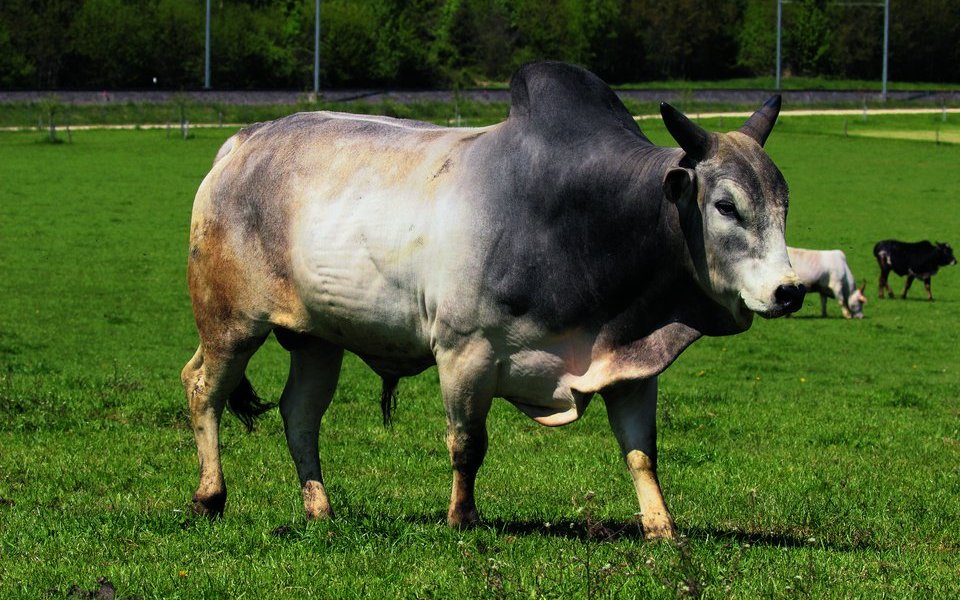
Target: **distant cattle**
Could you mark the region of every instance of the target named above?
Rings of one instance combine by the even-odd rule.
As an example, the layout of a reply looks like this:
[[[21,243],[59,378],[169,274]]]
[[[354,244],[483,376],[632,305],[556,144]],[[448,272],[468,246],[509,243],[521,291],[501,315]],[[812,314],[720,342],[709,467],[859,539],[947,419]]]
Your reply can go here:
[[[905,299],[908,291],[914,279],[922,279],[929,301],[933,300],[930,284],[930,279],[941,267],[957,264],[951,246],[945,243],[933,243],[925,241],[911,243],[894,240],[884,240],[875,245],[873,251],[880,267],[879,286],[879,298],[885,298],[885,290],[891,299],[895,295],[888,283],[888,276],[891,271],[907,278],[901,298]]]
[[[863,293],[866,282],[858,288],[854,277],[847,263],[845,254],[840,250],[813,250],[788,247],[788,254],[794,270],[808,292],[819,292],[821,303],[821,317],[827,317],[827,298],[836,298],[843,316],[848,319],[854,318],[859,319],[863,318],[863,305],[868,301]]]
[[[191,228],[187,279],[201,344],[182,372],[198,450],[200,477],[193,508],[202,515],[222,512],[226,498],[217,430],[225,405],[249,425],[263,409],[244,373],[249,360],[272,331],[291,357],[289,376],[279,402],[289,449],[296,465],[308,519],[332,515],[319,460],[317,431],[337,385],[344,350],[354,352],[384,379],[381,409],[389,418],[391,392],[399,379],[436,365],[447,419],[447,443],[453,468],[453,485],[447,520],[452,526],[469,525],[478,519],[473,484],[487,449],[486,418],[494,397],[504,398],[541,425],[562,425],[580,418],[594,394],[601,394],[640,502],[642,524],[648,537],[672,537],[675,529],[656,476],[656,407],[658,375],[698,337],[736,334],[750,327],[754,314],[777,318],[801,307],[804,293],[789,263],[784,238],[788,199],[787,182],[762,148],[777,118],[781,100],[774,96],[736,132],[709,133],[666,104],[661,106],[662,120],[681,148],[658,147],[648,140],[614,92],[591,72],[561,63],[536,63],[523,68],[512,78],[510,117],[496,125],[478,128],[446,128],[408,120],[327,112],[302,113],[244,129],[226,142],[195,196]]]

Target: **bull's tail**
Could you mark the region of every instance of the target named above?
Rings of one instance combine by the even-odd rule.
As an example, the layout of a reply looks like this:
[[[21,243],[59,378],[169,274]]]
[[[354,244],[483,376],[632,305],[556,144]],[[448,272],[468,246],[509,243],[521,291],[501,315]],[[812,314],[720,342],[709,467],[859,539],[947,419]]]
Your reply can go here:
[[[390,426],[392,421],[392,410],[396,408],[397,402],[396,390],[399,380],[397,376],[382,376],[382,387],[380,405],[383,418],[383,422],[384,426]]]
[[[255,392],[248,378],[244,375],[241,381],[228,398],[226,405],[228,410],[238,418],[245,426],[249,432],[253,431],[255,419],[276,405],[264,402]]]
[[[878,262],[882,267],[886,267],[888,268],[892,266],[892,262],[889,253],[885,250],[880,250],[876,255]]]

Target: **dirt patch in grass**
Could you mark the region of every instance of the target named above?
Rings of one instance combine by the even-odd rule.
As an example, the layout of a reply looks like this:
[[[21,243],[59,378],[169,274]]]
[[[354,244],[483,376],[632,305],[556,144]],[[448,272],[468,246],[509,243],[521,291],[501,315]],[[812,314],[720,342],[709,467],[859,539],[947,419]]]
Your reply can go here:
[[[859,130],[850,132],[850,136],[878,138],[934,142],[955,144],[960,143],[960,131],[954,130],[943,131],[893,130]]]

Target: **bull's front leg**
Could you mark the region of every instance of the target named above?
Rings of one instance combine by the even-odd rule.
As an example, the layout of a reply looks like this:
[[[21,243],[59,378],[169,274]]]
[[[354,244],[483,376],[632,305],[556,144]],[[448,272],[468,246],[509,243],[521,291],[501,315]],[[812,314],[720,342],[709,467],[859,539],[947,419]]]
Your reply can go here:
[[[838,301],[841,310],[842,316],[846,319],[852,319],[853,315],[845,302],[842,299]]]
[[[475,524],[479,518],[475,500],[475,483],[477,474],[487,451],[488,440],[486,420],[491,404],[495,386],[495,367],[489,345],[484,339],[466,344],[455,350],[438,353],[437,360],[441,387],[447,419],[447,432],[446,439],[453,471],[453,482],[447,520],[451,527],[466,527]]]
[[[641,521],[646,539],[674,538],[676,534],[674,522],[665,504],[657,476],[656,423],[657,377],[641,381],[619,384],[602,392],[610,425],[619,443],[622,455],[631,474],[640,506]]]
[[[914,275],[908,275],[906,281],[904,289],[900,299],[906,299],[908,291],[912,284],[914,280]]]

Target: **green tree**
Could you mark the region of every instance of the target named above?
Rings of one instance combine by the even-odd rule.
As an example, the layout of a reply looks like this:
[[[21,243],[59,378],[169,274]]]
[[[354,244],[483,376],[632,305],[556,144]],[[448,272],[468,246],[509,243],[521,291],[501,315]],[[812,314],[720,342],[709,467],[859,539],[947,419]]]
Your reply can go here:
[[[297,62],[296,30],[291,31],[288,27],[287,10],[294,7],[276,3],[263,3],[258,9],[255,2],[238,2],[230,4],[223,3],[213,20],[212,35],[215,41],[213,48],[216,53],[216,60],[212,61],[213,71],[212,76],[218,87],[239,88],[250,88],[263,87],[263,81],[270,81],[274,86],[287,87],[303,86],[305,82],[303,75],[308,70]]]
[[[738,3],[730,0],[719,2],[715,0],[677,0],[665,3],[652,0],[647,0],[644,7],[648,29],[646,39],[646,56],[654,68],[654,75],[659,78],[717,79],[732,76],[737,54],[736,31],[740,22],[740,12]]]
[[[891,5],[890,59],[890,75],[892,79],[907,81],[960,82],[960,3],[955,0],[892,0]]]
[[[821,73],[846,78],[875,79],[881,72],[882,60],[883,6],[850,4],[839,8],[833,20],[832,35],[829,52],[828,64]]]
[[[10,37],[11,46],[30,66],[25,68],[33,74],[32,88],[49,89],[62,85],[61,76],[64,63],[68,59],[70,42],[68,35],[69,26],[75,15],[82,5],[82,0],[5,0],[0,9]]]
[[[442,77],[442,67],[431,61],[436,55],[430,51],[435,45],[437,29],[443,18],[443,2],[436,0],[381,0],[385,18],[379,30],[377,50],[377,68],[382,81],[409,87],[425,87],[439,84]]]
[[[149,29],[144,18],[150,14],[123,0],[86,0],[69,27],[69,34],[75,67],[71,71],[70,80],[84,87],[134,87],[147,85],[150,76],[145,69],[145,63],[149,55]]]
[[[181,0],[158,0],[151,16],[151,46],[150,59],[146,67],[149,78],[157,77],[159,86],[163,89],[199,88],[203,84],[204,12],[203,4],[199,2],[185,2]]]
[[[800,0],[787,6],[792,10],[786,11],[784,18],[784,46],[785,62],[791,66],[794,74],[814,76],[823,73],[827,70],[832,33],[831,20],[826,7],[826,0]]]
[[[775,72],[776,66],[776,2],[768,0],[748,0],[744,9],[742,24],[737,37],[739,44],[737,59],[737,64],[747,69],[753,74],[766,74]]]
[[[378,81],[376,62],[378,30],[383,16],[375,2],[343,0],[329,0],[321,5],[322,36],[321,47],[322,72],[325,84],[336,86],[370,85]]]
[[[583,64],[589,61],[589,38],[584,26],[584,3],[571,0],[556,0],[545,2],[538,0],[514,0],[513,5],[512,20],[517,32],[518,39],[511,66],[511,71],[526,62],[545,59],[562,60]]]
[[[443,25],[435,43],[436,63],[446,71],[448,80],[460,76],[462,85],[468,80],[505,80],[510,76],[517,39],[516,32],[512,26],[508,3],[503,0],[450,0],[446,3]]]
[[[0,12],[0,87],[9,88],[23,87],[33,80],[34,70],[33,65],[15,45],[5,21]]]

